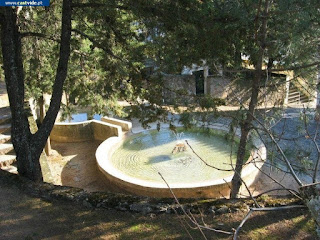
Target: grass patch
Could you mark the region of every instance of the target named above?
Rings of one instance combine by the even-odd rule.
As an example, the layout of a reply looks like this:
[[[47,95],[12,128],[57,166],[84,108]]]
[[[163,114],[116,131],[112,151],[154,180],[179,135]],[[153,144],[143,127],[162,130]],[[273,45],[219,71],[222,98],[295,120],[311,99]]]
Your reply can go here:
[[[153,226],[155,225],[144,223],[146,224],[138,224],[133,226],[129,228],[129,231],[134,232],[148,231],[152,231],[150,230],[154,231],[159,230],[159,227],[157,226]]]

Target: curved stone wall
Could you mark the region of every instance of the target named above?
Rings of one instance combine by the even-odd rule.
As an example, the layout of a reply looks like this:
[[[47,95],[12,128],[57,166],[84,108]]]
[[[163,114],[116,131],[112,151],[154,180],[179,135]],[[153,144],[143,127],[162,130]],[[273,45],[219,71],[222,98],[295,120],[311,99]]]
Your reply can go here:
[[[104,141],[98,148],[96,152],[96,157],[99,169],[108,179],[122,189],[124,193],[130,193],[138,195],[154,197],[172,197],[172,195],[165,183],[152,183],[131,177],[124,174],[110,164],[110,159],[115,150],[122,144],[124,137],[111,137]],[[218,179],[195,185],[189,184],[172,184],[170,187],[178,198],[213,198],[228,197],[230,192],[230,186],[233,175],[233,172],[230,175],[221,179]],[[259,173],[259,168],[262,166],[263,162],[266,158],[266,149],[262,142],[258,139],[254,139],[253,142],[254,147],[248,160],[246,165],[243,169],[242,174],[242,178],[249,187],[254,181]],[[218,124],[212,128],[216,130],[227,131],[226,127],[220,124]]]
[[[120,126],[100,121],[94,120],[88,120],[88,121],[72,123],[55,123],[50,136],[51,140],[62,142],[78,142],[89,141],[94,139],[102,141],[110,137],[115,136],[122,137],[122,130]]]

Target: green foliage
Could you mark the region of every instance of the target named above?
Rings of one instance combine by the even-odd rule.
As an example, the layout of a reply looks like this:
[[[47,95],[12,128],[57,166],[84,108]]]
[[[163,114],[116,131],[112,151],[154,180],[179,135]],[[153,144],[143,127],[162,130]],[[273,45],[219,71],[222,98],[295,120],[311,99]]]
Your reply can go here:
[[[184,112],[180,115],[180,119],[179,120],[182,125],[187,129],[189,129],[195,126],[196,124],[196,120],[194,114],[193,114],[189,112]]]
[[[115,114],[119,116],[140,117],[144,126],[152,121],[163,119],[167,110],[162,102],[164,83],[160,77],[150,77],[144,74],[143,70],[147,59],[151,59],[158,72],[179,73],[183,66],[195,63],[202,65],[203,59],[214,71],[217,67],[232,68],[241,68],[241,54],[249,57],[248,63],[254,63],[258,48],[254,39],[260,26],[256,26],[256,12],[259,1],[251,0],[242,2],[232,1],[150,1],[146,2],[139,0],[133,5],[128,1],[98,1],[94,4],[105,4],[98,7],[73,8],[73,28],[72,49],[69,65],[69,73],[64,89],[66,96],[65,111],[69,114],[78,106],[91,106],[93,113]],[[61,18],[60,13],[61,0],[53,2],[49,8],[23,8],[19,14],[22,32],[38,32],[47,37],[23,37],[23,46],[27,97],[39,98],[44,93],[51,93],[54,73],[57,65],[58,43],[54,40],[58,38]],[[296,1],[282,0],[273,3],[269,21],[266,60],[271,59],[280,66],[288,66],[313,61],[310,57],[315,45],[314,39],[318,32],[316,27],[318,21],[316,8]],[[216,111],[217,106],[225,104],[221,100],[204,97],[193,99],[193,103],[187,102],[189,112],[193,112],[196,108],[200,108],[199,119],[206,121],[211,120],[205,112]],[[230,77],[244,80],[243,84],[247,87],[248,79],[247,73],[230,73]],[[117,104],[117,100],[125,100],[131,103],[134,109],[126,111]],[[177,97],[173,105],[177,112],[182,98]],[[187,95],[187,91],[176,90],[177,96]],[[317,2],[307,0],[314,6],[318,6]],[[147,102],[148,106],[140,106]]]
[[[206,96],[198,98],[199,104],[199,106],[201,109],[202,110],[210,111],[217,110],[217,107],[223,105],[225,105],[225,100],[218,98],[214,98],[210,96],[206,95]]]
[[[23,34],[26,33],[26,36],[22,38],[22,46],[23,60],[25,75],[25,81],[26,97],[28,98],[32,97],[38,99],[45,93],[51,93],[54,80],[55,72],[57,67],[58,57],[57,47],[58,43],[56,42],[59,38],[61,15],[60,11],[61,7],[60,1],[58,1],[47,10],[40,8],[22,8],[18,16],[20,25],[20,29]],[[28,33],[35,33],[39,34],[39,37],[32,35],[28,37]]]

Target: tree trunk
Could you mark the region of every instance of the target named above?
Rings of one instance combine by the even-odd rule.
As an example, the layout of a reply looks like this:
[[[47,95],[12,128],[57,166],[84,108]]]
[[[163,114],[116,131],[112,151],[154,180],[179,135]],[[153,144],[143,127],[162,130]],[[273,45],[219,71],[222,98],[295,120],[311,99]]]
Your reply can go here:
[[[316,106],[315,119],[316,121],[320,121],[320,63],[317,67],[317,71],[316,88]],[[320,58],[320,43],[318,46],[317,53],[317,57]],[[319,62],[319,59],[318,60]]]
[[[6,7],[0,9],[1,39],[3,61],[3,65],[7,90],[9,98],[12,120],[11,135],[12,133],[12,141],[16,153],[18,169],[19,174],[35,181],[42,181],[42,176],[39,158],[48,137],[51,131],[60,107],[63,84],[67,74],[67,68],[70,51],[71,23],[71,0],[63,0],[60,56],[53,91],[53,95],[48,112],[40,128],[35,135],[31,134],[27,115],[24,110],[24,74],[21,47],[21,40],[19,30],[17,24],[17,16],[14,8]]]
[[[40,124],[42,124],[45,116],[46,111],[45,110],[45,103],[43,95],[38,99],[40,100],[38,100],[40,111],[40,116],[39,121],[40,119]],[[51,149],[50,136],[49,136],[46,142],[45,148],[45,152],[48,157],[51,153]]]
[[[259,50],[257,60],[255,67],[255,72],[251,87],[252,87],[251,92],[251,98],[248,111],[246,114],[246,118],[241,124],[240,122],[241,134],[237,157],[235,171],[232,181],[231,189],[230,198],[237,198],[240,188],[242,184],[241,178],[241,174],[245,155],[248,138],[256,107],[258,102],[259,86],[261,81],[262,73],[262,68],[263,64],[264,54],[266,47],[267,25],[267,21],[269,10],[269,0],[266,0],[265,2],[262,20],[262,25],[260,37],[258,41]]]
[[[5,74],[5,78],[12,117],[12,124],[11,128],[12,142],[13,143],[17,158],[17,164],[18,170],[21,175],[27,176],[31,179],[37,181],[42,180],[42,176],[39,161],[34,161],[32,150],[31,141],[32,135],[29,128],[28,118],[24,110],[24,79],[22,59],[21,48],[21,41],[20,36],[16,22],[17,18],[15,11],[13,8],[6,7],[1,9],[1,38],[4,70]]]

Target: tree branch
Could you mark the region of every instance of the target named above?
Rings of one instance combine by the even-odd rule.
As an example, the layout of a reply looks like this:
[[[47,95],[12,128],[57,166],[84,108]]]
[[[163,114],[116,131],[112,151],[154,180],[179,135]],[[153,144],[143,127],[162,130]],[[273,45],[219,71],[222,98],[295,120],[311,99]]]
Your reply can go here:
[[[288,167],[291,174],[295,180],[299,185],[300,186],[304,185],[303,184],[295,172],[291,164],[287,158],[283,151],[276,140],[275,139],[273,135],[270,131],[258,118],[253,115],[252,116],[257,123],[259,123],[260,127],[261,125],[262,127],[269,136],[272,141],[275,145],[278,150],[285,161],[287,166]]]
[[[306,68],[315,67],[319,65],[320,63],[320,61],[318,61],[308,64],[296,66],[294,66],[286,68],[277,68],[269,69],[269,72],[273,73],[280,72],[291,71],[298,70]],[[231,73],[248,72],[253,72],[256,70],[252,69],[247,69],[248,68],[244,69],[225,69],[222,71]]]
[[[234,234],[233,240],[237,240],[238,239],[238,235],[240,231],[240,230],[244,224],[249,218],[253,212],[258,211],[272,211],[285,210],[299,208],[306,208],[306,206],[302,205],[291,205],[291,206],[273,207],[255,208],[250,208],[250,210],[245,217],[241,222],[236,230]]]
[[[307,123],[306,110],[304,107],[303,111],[304,115],[303,118],[304,122],[305,130],[307,134],[307,135],[314,145],[317,151],[317,159],[315,165],[313,177],[313,182],[314,184],[317,180],[318,171],[320,163],[320,149],[318,144],[316,140],[317,138],[317,134],[319,126],[319,122],[317,120],[316,130],[314,136],[315,137],[312,137],[308,129]]]
[[[32,32],[21,32],[20,34],[21,38],[26,37],[37,37],[46,39],[54,41],[60,43],[60,40],[46,35],[42,33]]]
[[[97,41],[92,37],[77,29],[73,29],[70,31],[78,34],[86,38],[91,41],[94,45],[94,46],[99,48],[100,49],[101,49],[114,58],[120,60],[120,61],[124,61],[123,59],[115,55],[111,50],[107,48],[103,45]]]
[[[75,3],[71,5],[72,9],[77,8],[103,8],[101,7],[116,8],[122,10],[128,10],[129,8],[124,6],[116,5],[112,5],[104,3],[93,2],[91,3]]]
[[[160,172],[158,172],[158,173],[167,186],[169,190],[174,198],[176,202],[179,206],[185,215],[186,216],[188,217],[191,222],[201,229],[205,229],[214,231],[220,233],[229,234],[227,235],[231,235],[234,233],[221,230],[215,229],[200,225],[189,216],[177,198],[169,185]]]
[[[234,169],[224,169],[218,168],[214,166],[209,164],[198,155],[191,146],[187,140],[185,140],[185,141],[194,154],[207,166],[220,171],[234,171]]]

